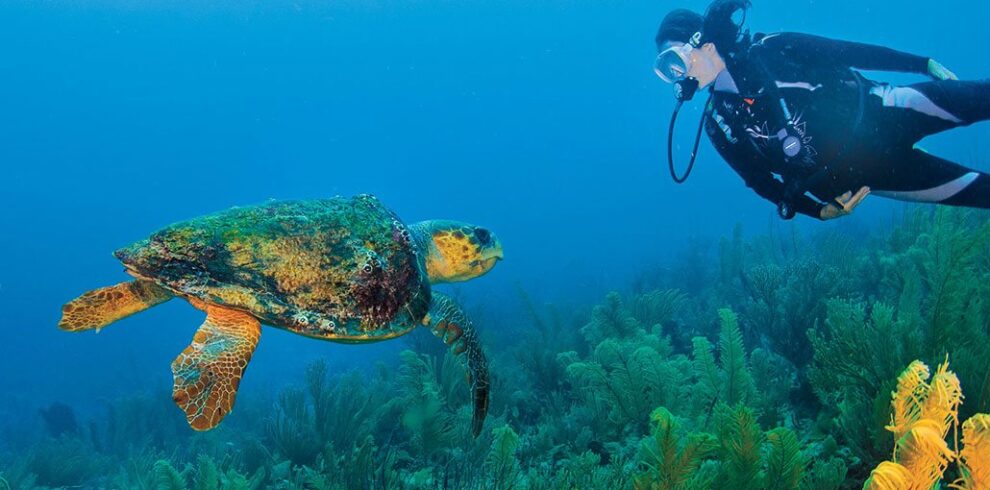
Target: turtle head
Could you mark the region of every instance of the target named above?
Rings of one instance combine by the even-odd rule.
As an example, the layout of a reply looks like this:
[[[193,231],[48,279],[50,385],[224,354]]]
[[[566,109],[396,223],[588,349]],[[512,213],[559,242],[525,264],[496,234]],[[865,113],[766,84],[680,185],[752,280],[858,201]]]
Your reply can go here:
[[[461,222],[445,220],[431,220],[412,224],[410,229],[418,246],[424,255],[427,272],[431,283],[460,282],[479,277],[492,269],[497,261],[503,258],[502,246],[495,234],[487,229]]]

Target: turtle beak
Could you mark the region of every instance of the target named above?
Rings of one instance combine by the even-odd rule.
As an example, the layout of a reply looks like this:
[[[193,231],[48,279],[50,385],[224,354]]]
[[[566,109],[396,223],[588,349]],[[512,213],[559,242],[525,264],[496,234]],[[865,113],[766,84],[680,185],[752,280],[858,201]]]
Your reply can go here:
[[[496,261],[504,259],[504,255],[502,245],[500,241],[494,234],[492,234],[490,244],[486,247],[482,253],[482,259],[486,261],[491,260],[493,264]]]
[[[504,255],[501,243],[493,233],[489,242],[480,250],[479,259],[475,261],[474,265],[480,269],[482,274],[486,273],[492,269],[496,263],[504,258]]]

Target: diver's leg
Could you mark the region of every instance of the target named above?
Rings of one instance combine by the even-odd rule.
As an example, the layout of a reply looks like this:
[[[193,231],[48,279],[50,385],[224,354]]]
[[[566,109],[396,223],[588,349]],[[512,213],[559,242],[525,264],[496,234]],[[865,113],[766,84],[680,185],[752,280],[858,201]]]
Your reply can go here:
[[[880,177],[878,182],[870,182],[872,194],[899,200],[919,202],[928,202],[949,205],[990,209],[990,174],[974,170],[930,154],[919,149],[913,149],[898,156],[895,163],[889,167],[889,172]]]
[[[919,83],[909,86],[920,92],[937,107],[958,119],[961,125],[966,125],[990,119],[990,79],[986,80],[972,81],[944,80]]]
[[[919,83],[907,86],[880,85],[872,89],[871,93],[881,98],[884,107],[894,109],[897,113],[896,124],[908,141],[917,141],[924,137],[949,129],[990,119],[990,80],[969,81],[942,80]]]

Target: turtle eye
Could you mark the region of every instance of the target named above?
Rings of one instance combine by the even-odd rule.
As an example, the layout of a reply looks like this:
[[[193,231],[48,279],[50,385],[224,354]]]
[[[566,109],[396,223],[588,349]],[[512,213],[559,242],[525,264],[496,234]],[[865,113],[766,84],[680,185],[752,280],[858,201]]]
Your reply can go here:
[[[474,229],[474,233],[481,245],[486,245],[490,244],[491,240],[491,234],[488,230],[479,227]]]

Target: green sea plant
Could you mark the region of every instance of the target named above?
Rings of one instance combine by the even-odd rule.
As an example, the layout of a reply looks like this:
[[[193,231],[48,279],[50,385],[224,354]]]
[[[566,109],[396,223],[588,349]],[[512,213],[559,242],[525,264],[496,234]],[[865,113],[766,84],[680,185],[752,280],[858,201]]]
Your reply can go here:
[[[661,407],[654,410],[650,417],[652,425],[652,435],[641,443],[639,462],[644,469],[636,475],[634,482],[635,489],[672,490],[689,490],[710,488],[716,475],[700,471],[704,461],[718,449],[718,442],[714,436],[706,433],[692,433],[683,438],[678,432],[678,426],[673,415],[665,408]]]
[[[950,353],[962,383],[970,388],[972,394],[963,410],[964,417],[976,412],[990,411],[990,333],[984,324],[990,317],[990,304],[983,299],[990,293],[990,224],[983,215],[971,210],[955,210],[939,209],[931,216],[929,227],[915,235],[914,241],[903,251],[890,254],[886,259],[888,276],[902,284],[920,283],[922,291],[919,316],[921,322],[917,327],[925,333],[924,344],[927,350],[922,357],[935,362]]]
[[[511,427],[507,425],[493,429],[494,440],[485,462],[486,468],[490,476],[492,490],[509,490],[517,487],[520,474],[519,464],[516,458],[516,452],[519,445],[519,437]]]
[[[311,465],[328,445],[341,450],[349,450],[366,437],[374,433],[382,419],[393,407],[395,403],[390,393],[383,369],[379,369],[377,377],[369,380],[362,374],[354,372],[328,377],[327,364],[319,360],[307,368],[305,378],[305,389],[290,388],[282,392],[275,407],[275,411],[268,424],[268,436],[280,454],[297,465]]]
[[[747,357],[736,315],[729,309],[719,309],[720,327],[718,350],[718,360],[716,360],[711,343],[705,337],[694,337],[693,342],[693,357],[692,366],[694,378],[696,382],[693,388],[694,413],[701,415],[704,419],[706,424],[717,404],[722,403],[730,405],[743,404],[758,401],[752,375],[749,370]]]
[[[99,476],[106,463],[105,459],[102,455],[94,454],[93,448],[83,440],[75,437],[64,436],[57,439],[50,439],[44,440],[31,449],[27,457],[27,471],[34,475],[39,485],[55,487],[83,486],[90,483]]]
[[[678,289],[668,289],[662,290],[656,289],[635,296],[631,308],[631,315],[644,325],[658,325],[663,326],[670,322],[681,309],[685,307],[688,301],[688,296],[682,291]]]
[[[157,490],[187,490],[187,479],[189,474],[192,470],[191,467],[187,467],[180,471],[173,467],[171,463],[167,460],[157,460],[153,466],[154,482],[154,488]]]
[[[768,449],[766,456],[766,473],[765,488],[769,490],[799,490],[807,470],[809,462],[807,456],[803,451],[797,436],[790,428],[778,427],[765,433]]]
[[[443,396],[444,392],[437,380],[436,372],[433,366],[432,358],[409,351],[404,351],[400,354],[401,360],[399,383],[401,388],[403,409],[400,422],[409,435],[413,450],[413,454],[425,461],[437,461],[447,456],[447,451],[458,438],[458,431],[453,407],[447,404]]]
[[[721,403],[716,410],[716,424],[718,440],[720,444],[719,458],[721,463],[719,475],[716,480],[718,487],[742,490],[757,490],[763,488],[766,482],[772,475],[761,475],[761,450],[765,438],[751,409],[740,404],[733,408]],[[777,468],[783,471],[787,468]]]
[[[604,303],[593,308],[591,321],[580,329],[588,345],[593,347],[598,345],[606,339],[623,339],[635,336],[644,329],[639,321],[624,307],[620,293],[612,292],[607,294]]]
[[[828,459],[816,459],[807,470],[800,484],[800,490],[839,490],[846,480],[848,470],[845,461],[837,457],[833,457]]]
[[[181,470],[177,469],[167,460],[159,460],[153,465],[154,485],[155,490],[256,490],[261,489],[266,477],[264,470],[260,468],[249,478],[232,468],[221,470],[212,459],[204,455],[200,455],[195,466],[187,465]]]
[[[147,393],[138,393],[115,399],[107,404],[106,415],[100,422],[91,424],[89,433],[93,446],[101,453],[113,455],[119,458],[124,458],[139,448],[146,447],[164,448],[172,447],[188,433],[181,420],[168,405],[161,402],[169,399],[171,395],[160,391],[158,395],[151,395]]]
[[[914,326],[897,318],[893,308],[880,303],[874,304],[868,309],[865,303],[843,300],[832,300],[827,303],[828,313],[823,330],[810,329],[808,333],[814,352],[814,361],[809,372],[811,382],[824,405],[838,407],[834,419],[834,428],[837,436],[865,466],[873,466],[889,452],[891,443],[882,429],[887,417],[888,394],[901,367],[911,358],[920,354],[924,344]]]
[[[558,308],[551,304],[546,307],[546,315],[541,314],[533,304],[531,299],[521,287],[517,287],[521,305],[528,315],[532,326],[522,333],[522,341],[518,343],[513,356],[520,369],[519,381],[531,385],[529,392],[538,402],[545,403],[551,397],[565,390],[566,380],[565,368],[556,360],[557,352],[577,350],[579,341],[576,328],[568,328]]]
[[[640,332],[640,337],[634,340],[608,338],[600,342],[589,360],[579,360],[574,352],[561,354],[560,361],[566,365],[567,374],[578,389],[587,405],[607,413],[607,419],[614,433],[620,433],[624,430],[640,431],[646,427],[644,422],[654,407],[662,405],[677,406],[682,401],[682,382],[690,376],[687,361],[683,359],[671,359],[671,347],[668,339]]]
[[[720,488],[729,488],[741,490],[799,490],[806,487],[806,480],[834,482],[836,478],[825,475],[828,470],[837,475],[842,464],[829,462],[817,470],[808,472],[810,458],[797,436],[791,429],[779,427],[763,433],[752,410],[744,405],[730,406],[720,403],[716,408],[715,433],[684,430],[671,413],[663,407],[656,409],[651,416],[652,435],[642,441],[638,458],[639,470],[635,476],[634,487],[641,490],[684,490]]]
[[[323,443],[319,440],[314,418],[307,403],[306,392],[300,389],[288,388],[280,394],[272,417],[268,422],[268,436],[280,456],[299,466],[312,464],[323,449]]]

